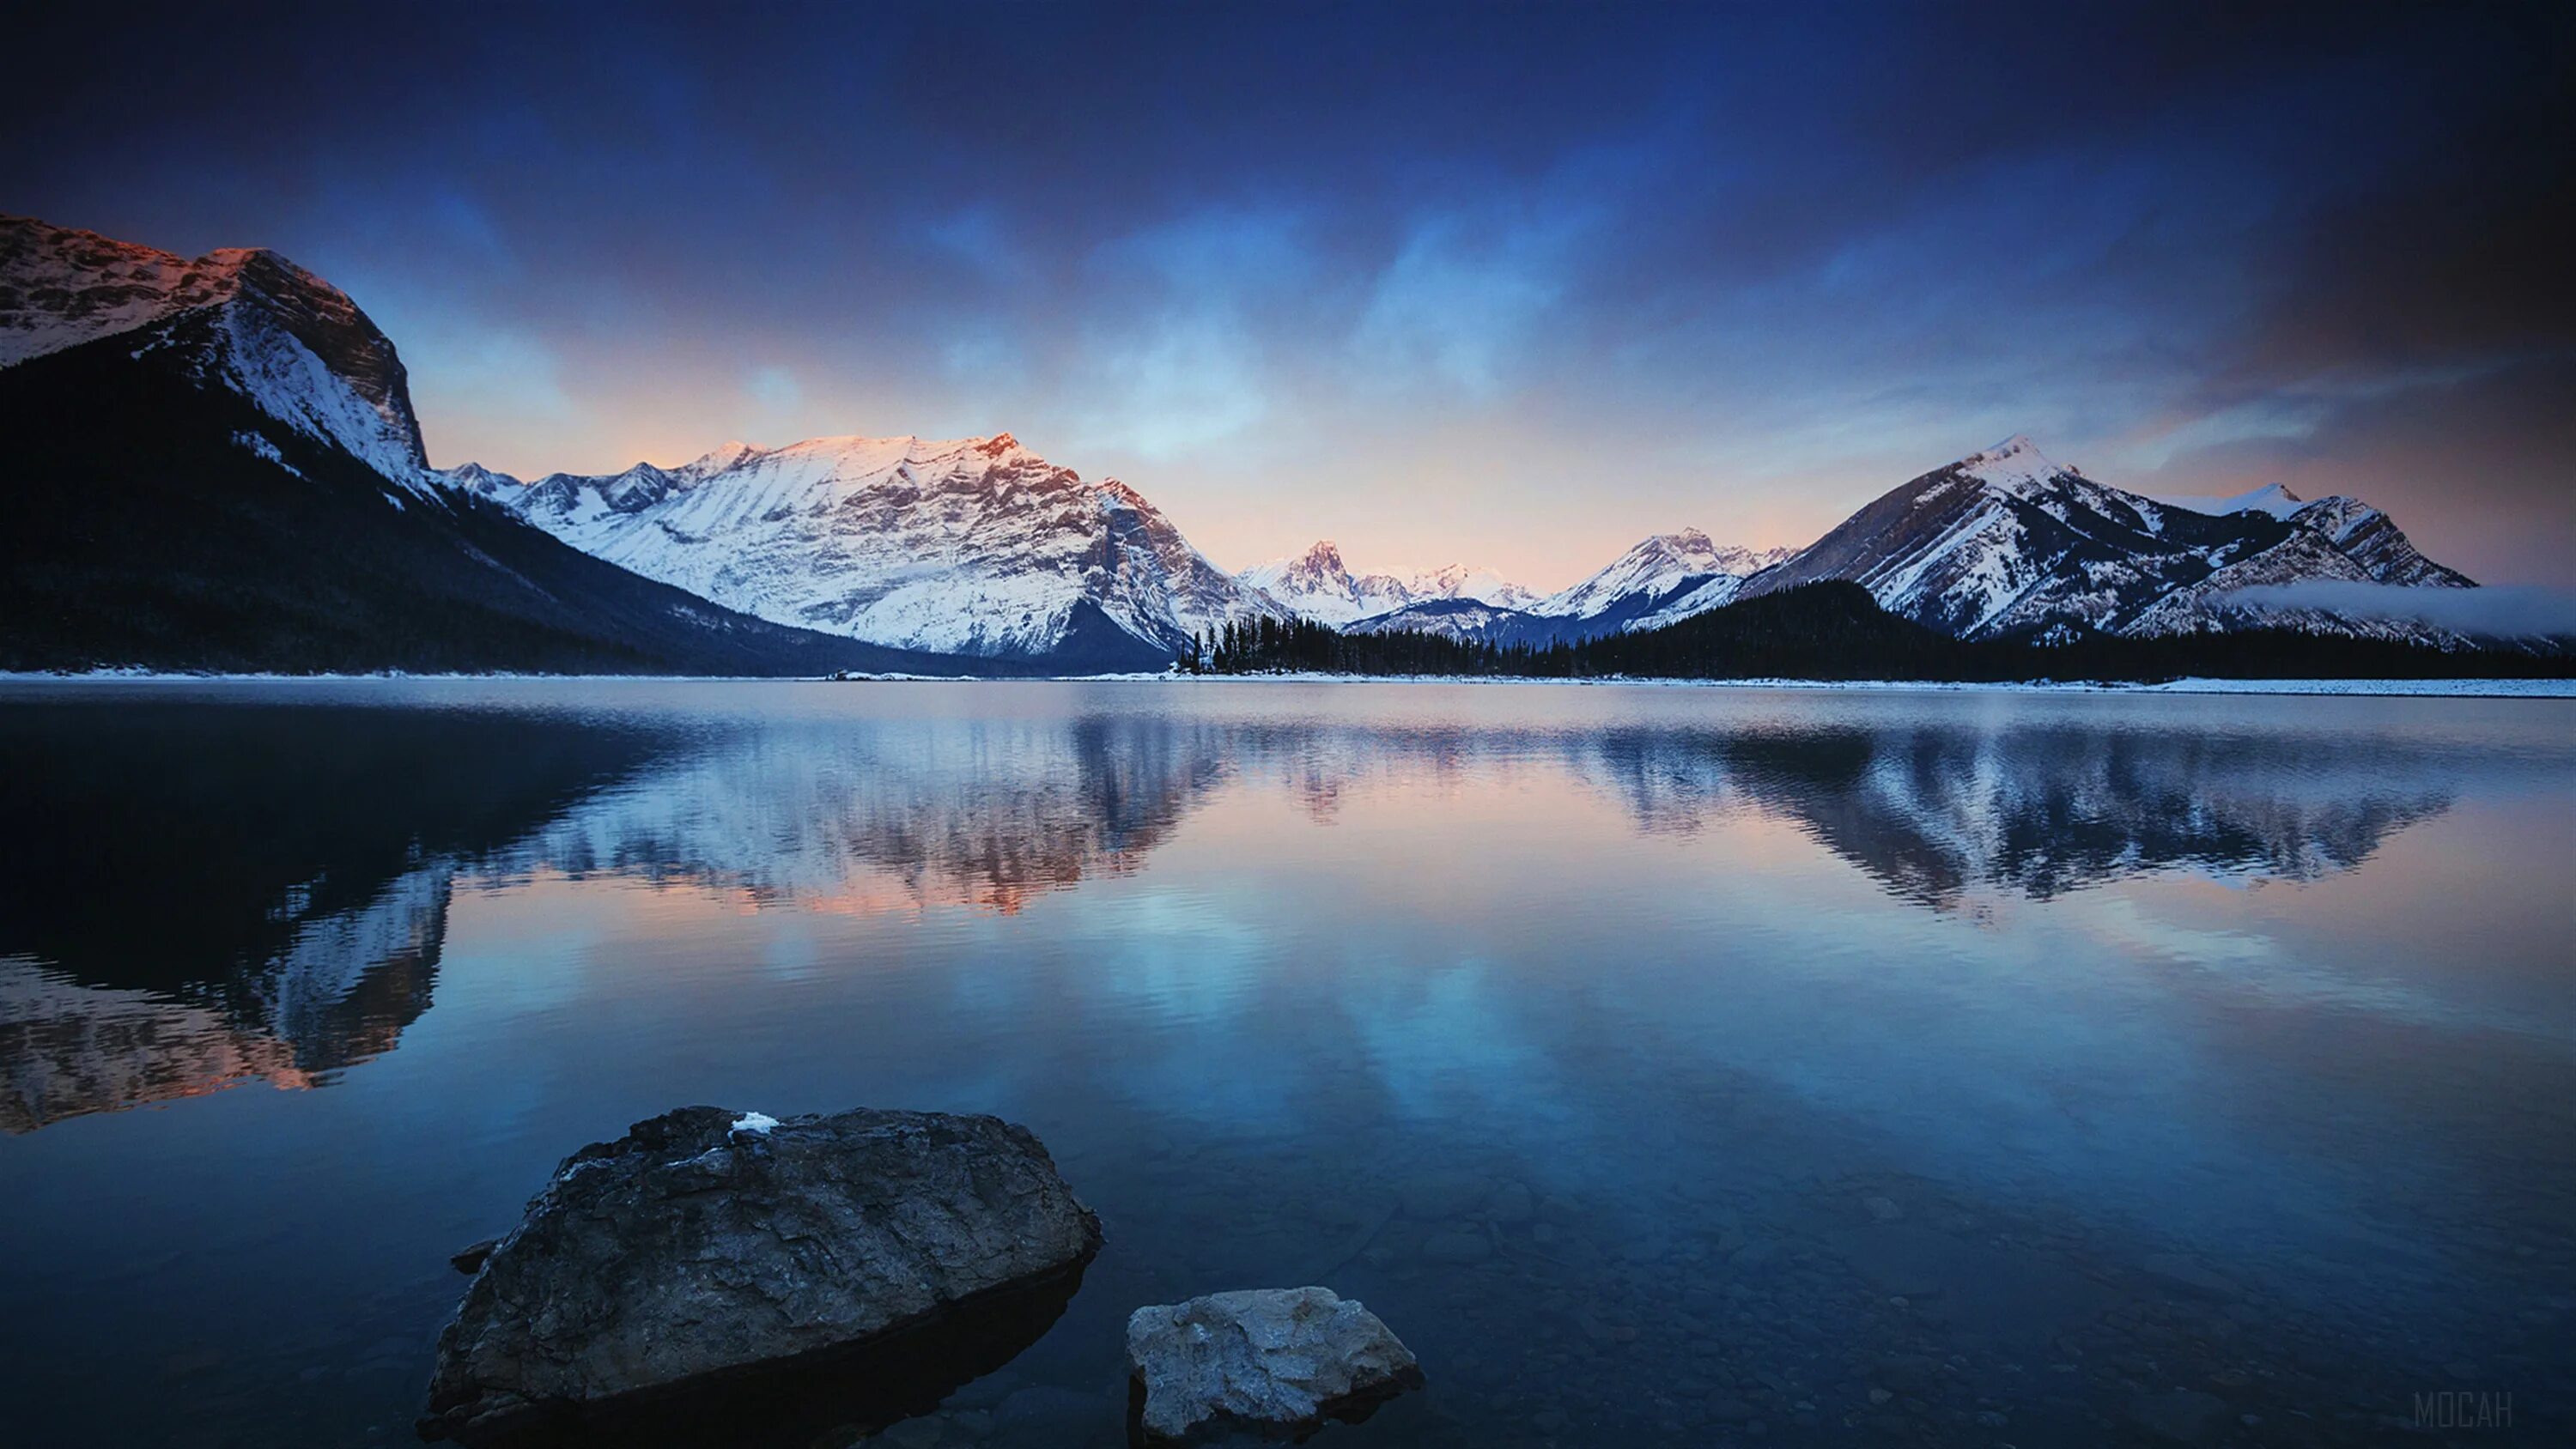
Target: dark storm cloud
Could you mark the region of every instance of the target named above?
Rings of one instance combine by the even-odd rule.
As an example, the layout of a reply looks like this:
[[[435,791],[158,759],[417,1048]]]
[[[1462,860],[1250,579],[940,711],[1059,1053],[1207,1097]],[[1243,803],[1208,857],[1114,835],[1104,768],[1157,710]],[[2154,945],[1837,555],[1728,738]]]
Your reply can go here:
[[[1234,6],[205,8],[40,17],[22,49],[45,58],[0,159],[0,205],[185,250],[265,241],[347,284],[404,345],[437,453],[536,468],[687,455],[728,433],[1015,431],[1085,468],[1127,471],[1229,563],[1338,532],[1365,557],[1463,551],[1559,582],[1647,531],[1697,522],[1759,542],[1801,542],[1869,494],[2018,429],[2110,480],[2205,494],[2278,466],[2312,489],[2335,468],[2471,571],[2568,578],[2570,552],[2530,542],[2567,524],[2568,462],[2547,398],[2576,342],[2567,286],[2570,22],[2552,6]]]

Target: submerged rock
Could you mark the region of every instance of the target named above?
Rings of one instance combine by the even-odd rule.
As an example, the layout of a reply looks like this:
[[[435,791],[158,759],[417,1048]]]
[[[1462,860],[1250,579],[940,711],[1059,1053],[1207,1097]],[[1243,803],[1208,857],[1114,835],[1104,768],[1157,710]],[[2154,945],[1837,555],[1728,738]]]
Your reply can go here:
[[[1059,1294],[1036,1306],[1015,1302],[1044,1285],[1078,1275],[1101,1243],[1097,1218],[1075,1198],[1033,1133],[991,1117],[869,1110],[785,1119],[692,1106],[635,1125],[622,1140],[588,1146],[569,1157],[483,1264],[439,1342],[424,1435],[487,1438],[534,1426],[579,1423],[612,1409],[754,1371],[833,1361],[835,1377],[866,1376],[846,1355],[882,1341],[954,1337],[948,1319],[985,1302],[1012,1299],[1010,1322],[1062,1311]]]
[[[1319,1287],[1221,1292],[1178,1304],[1141,1307],[1130,1317],[1127,1334],[1134,1436],[1149,1444],[1176,1444],[1247,1429],[1292,1434],[1315,1428],[1328,1418],[1362,1419],[1382,1401],[1422,1382],[1417,1361],[1384,1323],[1358,1303]]]

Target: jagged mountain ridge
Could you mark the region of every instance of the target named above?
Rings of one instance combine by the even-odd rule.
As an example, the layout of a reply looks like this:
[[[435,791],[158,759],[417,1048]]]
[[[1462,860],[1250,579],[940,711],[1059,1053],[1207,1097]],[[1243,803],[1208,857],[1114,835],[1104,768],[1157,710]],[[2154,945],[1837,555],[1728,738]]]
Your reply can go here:
[[[394,346],[343,293],[272,252],[234,249],[189,259],[15,216],[0,223],[0,432],[13,442],[0,474],[16,513],[0,537],[0,668],[47,669],[107,666],[237,670],[495,670],[811,674],[840,669],[955,671],[954,663],[754,620],[585,556],[505,511],[428,483],[404,370]]]
[[[1419,601],[1353,620],[1346,628],[1361,633],[1422,632],[1467,642],[1534,644],[1579,641],[1676,620],[1729,602],[1746,579],[1792,556],[1785,547],[1762,550],[1718,544],[1699,529],[1649,536],[1589,578],[1558,593],[1514,606],[1455,600]],[[1692,606],[1673,613],[1687,599]]]
[[[2238,609],[2225,600],[2250,586],[2324,579],[2436,587],[2473,587],[2467,578],[2425,559],[2382,512],[2344,496],[2304,503],[2277,486],[2220,505],[2243,504],[2218,515],[2109,487],[2046,458],[2026,436],[2018,436],[1912,480],[1875,500],[1795,557],[1747,582],[1739,596],[1750,598],[1832,578],[1859,583],[1887,610],[1961,638],[2047,637],[2066,628],[2147,635],[2268,624],[2440,643],[2458,637],[2430,626]]]
[[[1530,612],[1550,617],[1602,618],[1637,603],[1657,604],[1722,579],[1741,580],[1789,558],[1793,551],[1785,548],[1762,550],[1715,543],[1705,531],[1687,528],[1673,533],[1650,536],[1588,579],[1532,605]],[[1645,611],[1631,608],[1629,618]]]
[[[1288,615],[1277,601],[1215,568],[1146,498],[1114,478],[1090,483],[1003,435],[961,439],[830,437],[765,450],[734,442],[674,470],[643,463],[615,475],[552,474],[527,485],[474,464],[434,476],[447,487],[500,501],[529,522],[589,554],[759,618],[906,650],[988,659],[1049,659],[1091,667],[1161,669],[1194,633],[1245,617]]]
[[[305,435],[337,445],[407,491],[415,488],[426,457],[404,370],[393,345],[344,292],[268,249],[224,249],[193,259],[19,216],[0,215],[0,369],[115,336],[126,337],[137,354],[173,348],[196,378],[237,393],[262,412]]]
[[[1089,484],[1001,437],[938,445],[903,439],[879,480],[853,461],[890,440],[829,439],[768,451],[733,445],[680,470],[641,465],[609,480],[555,474],[530,485],[477,465],[430,471],[396,348],[342,292],[271,251],[230,249],[191,259],[25,218],[0,218],[0,414],[55,424],[45,442],[12,460],[23,500],[42,501],[46,516],[12,542],[0,654],[23,667],[116,664],[225,668],[611,668],[727,673],[1039,671],[1163,667],[1192,632],[1244,614],[1285,612],[1210,565],[1148,501],[1115,480]],[[818,483],[853,525],[794,559],[746,525],[787,523],[779,493]],[[700,567],[673,522],[712,524],[726,499],[763,501],[733,514],[732,563]],[[634,545],[648,531],[665,540],[664,557]],[[758,604],[766,614],[726,607],[712,592]],[[799,591],[800,572],[843,586]],[[620,519],[648,525],[619,540]],[[510,618],[534,626],[509,639]]]
[[[1827,578],[1859,582],[1888,610],[1962,638],[2045,637],[2071,629],[2142,635],[2269,627],[2450,645],[2466,637],[2426,623],[2351,616],[2272,587],[2312,583],[2458,588],[2473,582],[2423,556],[2385,513],[2349,496],[2304,501],[2277,486],[2233,499],[2159,501],[2094,482],[2017,437],[1896,488],[1793,557],[1720,547],[1693,530],[1648,539],[1583,584],[1541,600],[1483,570],[1351,576],[1332,546],[1234,578],[1215,568],[1145,498],[1113,479],[1091,484],[1001,436],[954,440],[830,438],[766,450],[733,443],[687,465],[520,481],[475,465],[429,472],[399,355],[347,294],[271,251],[235,248],[192,259],[20,217],[0,217],[0,397],[26,437],[60,428],[11,461],[25,503],[43,513],[15,538],[0,642],[20,664],[143,663],[221,667],[513,667],[942,668],[1158,668],[1194,634],[1238,618],[1299,612],[1357,630],[1422,628],[1456,637],[1538,643],[1662,627],[1735,600]],[[567,542],[615,570],[583,570],[537,540]],[[538,625],[525,640],[498,642],[510,617]],[[280,653],[330,639],[320,656]]]
[[[1238,572],[1236,579],[1265,592],[1296,615],[1340,627],[1417,604],[1461,600],[1512,610],[1532,609],[1540,600],[1536,593],[1504,579],[1497,570],[1457,564],[1422,570],[1352,574],[1333,540],[1320,540],[1298,555],[1274,560]]]
[[[1962,639],[2065,637],[2068,630],[2146,636],[2264,628],[2455,647],[2481,642],[2450,628],[2402,617],[2367,617],[2244,591],[2287,584],[2356,583],[2411,588],[2474,588],[2474,581],[2425,557],[2384,512],[2347,495],[2305,501],[2277,483],[2233,498],[2156,499],[2107,486],[2051,461],[2025,436],[2019,435],[1892,489],[1804,550],[1719,547],[1695,529],[1649,538],[1587,581],[1524,610],[1415,604],[1356,619],[1343,627],[1356,633],[1421,632],[1469,642],[1542,645],[1665,628],[1734,602],[1830,579],[1859,583],[1888,611]]]

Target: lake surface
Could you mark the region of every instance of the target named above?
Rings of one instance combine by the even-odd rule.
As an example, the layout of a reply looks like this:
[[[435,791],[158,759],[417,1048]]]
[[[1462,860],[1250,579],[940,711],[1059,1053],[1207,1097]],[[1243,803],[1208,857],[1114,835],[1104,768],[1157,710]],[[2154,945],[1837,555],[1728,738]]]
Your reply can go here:
[[[2464,1443],[2569,1441],[2576,1340],[2576,703],[2516,701],[1246,683],[810,684],[357,681],[0,686],[0,1437],[15,1446],[407,1443],[439,1329],[464,1287],[447,1254],[508,1228],[563,1155],[672,1106],[703,1102],[782,1115],[868,1105],[998,1113],[1036,1129],[1108,1238],[1062,1317],[1022,1354],[890,1435],[905,1446],[1124,1443],[1123,1320],[1134,1307],[1227,1288],[1321,1282],[1375,1309],[1421,1355],[1429,1385],[1319,1445],[2413,1441],[2428,1420]]]

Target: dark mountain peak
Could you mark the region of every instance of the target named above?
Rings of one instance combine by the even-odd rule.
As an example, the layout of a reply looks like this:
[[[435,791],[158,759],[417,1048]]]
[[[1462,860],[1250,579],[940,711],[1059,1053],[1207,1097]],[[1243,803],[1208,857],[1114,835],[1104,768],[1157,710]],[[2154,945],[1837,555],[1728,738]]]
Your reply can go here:
[[[393,344],[345,293],[270,248],[222,248],[194,259],[24,217],[0,216],[0,368],[126,333],[147,332],[182,343],[206,377],[219,378],[268,414],[308,434],[331,438],[407,487],[427,463],[402,364]]]
[[[394,344],[345,292],[272,249],[260,248],[211,253],[209,259],[232,268],[241,292],[258,298],[273,312],[287,332],[306,347],[374,409],[403,432],[418,466],[426,467],[426,453],[408,394],[407,375]]]

